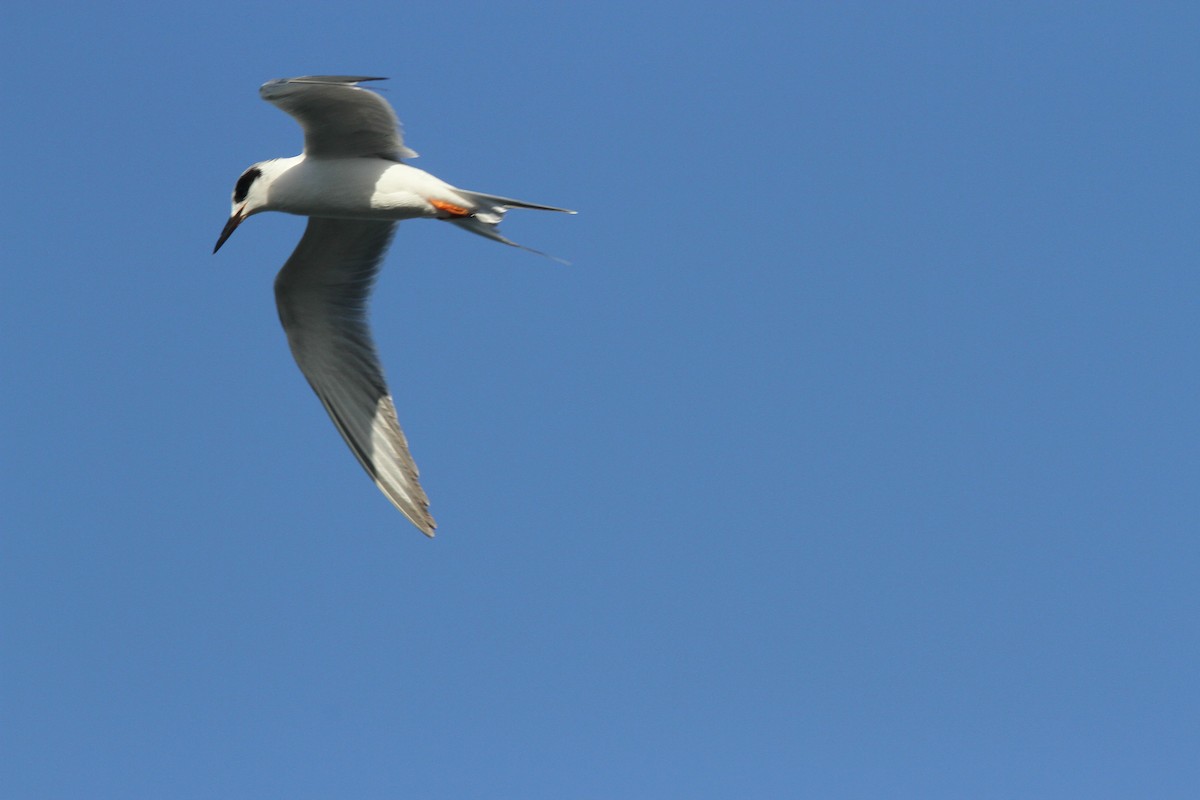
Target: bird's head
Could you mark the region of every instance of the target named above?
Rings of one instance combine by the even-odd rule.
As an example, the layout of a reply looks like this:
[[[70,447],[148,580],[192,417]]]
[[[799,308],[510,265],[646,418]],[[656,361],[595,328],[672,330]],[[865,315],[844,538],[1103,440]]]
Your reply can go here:
[[[216,253],[239,225],[249,216],[268,209],[269,187],[275,176],[274,162],[260,162],[246,169],[237,180],[232,195],[231,213],[212,252]]]

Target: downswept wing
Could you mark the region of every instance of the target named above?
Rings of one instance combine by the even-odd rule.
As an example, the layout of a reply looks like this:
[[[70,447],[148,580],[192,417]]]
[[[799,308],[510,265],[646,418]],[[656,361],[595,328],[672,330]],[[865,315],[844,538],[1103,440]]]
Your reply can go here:
[[[315,158],[332,158],[374,156],[398,161],[404,158],[415,158],[418,154],[404,146],[401,126],[393,109],[380,95],[357,86],[358,82],[379,80],[383,78],[353,76],[307,76],[296,78],[273,80],[262,85],[259,95],[296,119],[305,132],[304,155]]]
[[[275,287],[278,310],[294,358],[355,456],[388,499],[426,535],[433,536],[435,523],[428,510],[429,502],[419,483],[417,469],[398,421],[366,321],[366,303],[381,261],[398,223],[388,221],[328,219],[311,217],[303,237],[277,277]]]

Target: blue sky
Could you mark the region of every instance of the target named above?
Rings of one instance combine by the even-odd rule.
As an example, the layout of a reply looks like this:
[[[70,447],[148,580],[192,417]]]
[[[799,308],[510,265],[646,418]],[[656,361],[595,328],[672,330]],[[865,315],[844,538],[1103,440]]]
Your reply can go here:
[[[122,4],[46,3],[11,8],[0,34],[5,124],[4,484],[0,571],[0,777],[6,798],[1192,797],[1200,787],[1197,369],[1198,9],[1183,3],[421,4]],[[299,152],[297,125],[256,95],[265,79],[312,73],[381,74],[423,168],[463,187],[579,209],[579,217],[513,211],[506,234],[574,262],[569,268],[423,220],[402,225],[371,305],[375,336],[440,532],[428,542],[384,499],[357,466],[289,357],[270,289],[304,222],[278,214],[254,217],[213,257],[234,180],[252,161]]]

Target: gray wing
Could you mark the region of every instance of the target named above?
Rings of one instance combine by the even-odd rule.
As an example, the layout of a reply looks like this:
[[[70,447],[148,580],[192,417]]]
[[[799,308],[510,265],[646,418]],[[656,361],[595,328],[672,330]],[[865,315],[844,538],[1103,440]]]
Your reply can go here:
[[[307,76],[269,81],[260,88],[261,96],[293,117],[301,124],[305,134],[305,155],[318,158],[374,156],[397,160],[417,157],[416,153],[404,146],[400,124],[393,109],[380,95],[357,86],[359,82],[384,79],[358,76]]]
[[[275,280],[275,289],[278,311],[295,360],[359,462],[391,502],[426,535],[432,536],[436,525],[428,510],[429,502],[418,481],[418,472],[399,424],[366,321],[366,303],[380,263],[398,223],[388,221],[310,218],[304,235]]]

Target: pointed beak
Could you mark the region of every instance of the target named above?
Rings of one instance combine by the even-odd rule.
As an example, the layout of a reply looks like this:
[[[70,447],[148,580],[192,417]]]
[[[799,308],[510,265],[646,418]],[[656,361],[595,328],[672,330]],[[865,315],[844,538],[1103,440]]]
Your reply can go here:
[[[225,225],[214,247],[213,251],[214,255],[232,234],[246,217],[242,208],[238,208],[229,219]]]

